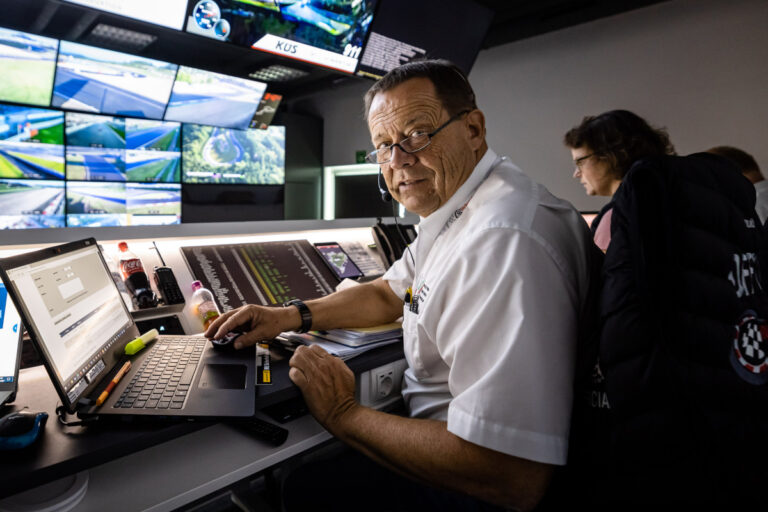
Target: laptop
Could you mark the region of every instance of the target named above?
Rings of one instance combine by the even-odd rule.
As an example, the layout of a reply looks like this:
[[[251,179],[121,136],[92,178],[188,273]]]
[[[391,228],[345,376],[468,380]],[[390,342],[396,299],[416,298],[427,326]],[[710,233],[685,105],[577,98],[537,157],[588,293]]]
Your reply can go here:
[[[19,315],[1,280],[0,283],[0,405],[11,402],[15,399],[15,395],[17,388],[21,354],[23,329],[21,324]]]
[[[141,334],[124,303],[95,239],[89,238],[0,260],[0,274],[25,326],[41,357],[65,409],[83,418],[90,417],[169,418],[202,419],[252,416],[255,411],[255,354],[253,350],[219,352],[202,336],[161,336],[146,348],[130,358],[131,367],[100,406],[95,402],[128,359],[124,352],[124,346]]]

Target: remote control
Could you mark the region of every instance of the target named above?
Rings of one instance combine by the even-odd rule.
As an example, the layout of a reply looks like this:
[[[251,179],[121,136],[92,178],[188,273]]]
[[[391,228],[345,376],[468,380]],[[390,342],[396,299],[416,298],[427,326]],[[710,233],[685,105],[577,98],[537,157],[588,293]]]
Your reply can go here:
[[[166,305],[180,304],[186,302],[171,268],[166,266],[160,266],[154,268],[154,279],[158,290],[162,298]]]
[[[258,418],[251,418],[246,421],[235,423],[237,427],[258,439],[266,442],[274,446],[278,446],[282,444],[286,441],[289,431],[286,429],[274,424]]]

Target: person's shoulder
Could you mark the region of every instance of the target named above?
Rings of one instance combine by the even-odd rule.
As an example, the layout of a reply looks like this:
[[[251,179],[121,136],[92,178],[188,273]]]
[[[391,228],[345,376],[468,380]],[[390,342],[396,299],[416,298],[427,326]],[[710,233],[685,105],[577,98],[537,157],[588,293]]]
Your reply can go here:
[[[540,231],[554,219],[572,227],[575,231],[581,231],[583,222],[580,215],[569,202],[553,195],[542,185],[536,182],[510,161],[504,159],[489,175],[479,188],[471,204],[473,229],[488,227],[512,228],[527,233]]]

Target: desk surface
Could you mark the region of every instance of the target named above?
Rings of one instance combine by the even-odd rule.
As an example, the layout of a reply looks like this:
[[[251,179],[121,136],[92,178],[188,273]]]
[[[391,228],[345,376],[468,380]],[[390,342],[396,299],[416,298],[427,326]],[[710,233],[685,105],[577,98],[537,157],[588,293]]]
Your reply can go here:
[[[0,460],[0,498],[8,496],[89,469],[88,493],[77,509],[91,510],[109,503],[131,503],[131,509],[171,510],[265,469],[330,439],[330,435],[310,416],[306,415],[283,425],[290,430],[287,442],[277,448],[256,439],[231,426],[218,423],[188,422],[169,424],[111,424],[103,426],[69,427],[59,424],[54,411],[59,399],[44,368],[40,366],[20,372],[19,392],[14,407],[50,413],[44,435],[31,447],[15,452],[5,452]],[[362,354],[347,363],[358,374],[402,357],[402,345],[391,345]],[[276,394],[284,399],[299,395],[298,388],[285,385]]]

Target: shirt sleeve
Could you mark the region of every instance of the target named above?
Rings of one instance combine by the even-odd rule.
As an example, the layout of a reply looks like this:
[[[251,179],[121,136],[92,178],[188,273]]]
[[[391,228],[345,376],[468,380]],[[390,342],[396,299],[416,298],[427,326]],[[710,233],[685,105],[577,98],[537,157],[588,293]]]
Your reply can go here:
[[[449,431],[470,442],[501,452],[539,462],[563,465],[567,459],[577,327],[578,300],[575,285],[565,276],[577,274],[574,269],[562,269],[557,262],[564,262],[542,238],[510,228],[490,228],[473,235],[449,271],[455,278],[454,294],[447,289],[433,291],[431,307],[440,307],[442,312],[436,328],[436,340],[441,355],[450,368],[449,385],[453,399],[448,408],[447,426]]]

